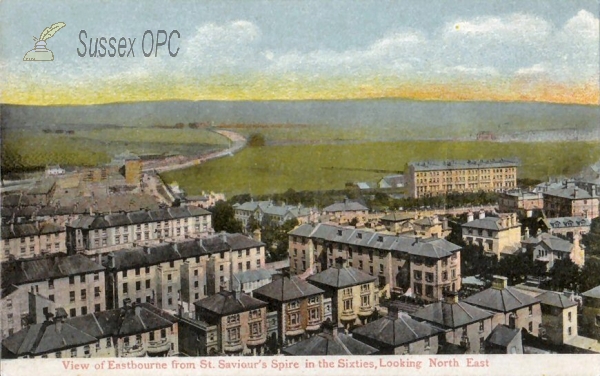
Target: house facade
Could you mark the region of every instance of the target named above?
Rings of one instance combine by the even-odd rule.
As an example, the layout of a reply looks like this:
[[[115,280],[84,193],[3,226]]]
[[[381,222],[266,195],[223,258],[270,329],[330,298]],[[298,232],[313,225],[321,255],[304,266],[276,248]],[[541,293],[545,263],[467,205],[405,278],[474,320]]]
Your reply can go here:
[[[600,285],[582,293],[583,301],[582,307],[581,326],[582,334],[594,339],[600,342]]]
[[[565,182],[560,188],[550,189],[543,192],[544,202],[544,211],[548,217],[580,217],[592,219],[599,216],[599,211],[600,199],[594,186],[587,189],[581,188],[573,182]]]
[[[191,237],[204,237],[209,235],[212,231],[211,213],[199,207],[188,206],[186,207],[175,207],[150,211],[142,211],[104,215],[89,215],[83,216],[71,222],[66,228],[66,239],[67,249],[69,253],[81,252],[87,255],[103,254],[113,251],[147,243],[156,243],[160,241],[174,241],[181,240]]]
[[[424,161],[408,163],[405,168],[405,183],[408,195],[414,198],[442,195],[450,193],[457,193],[487,191],[497,191],[516,188],[518,161],[509,159],[500,159],[498,160],[471,160],[463,161],[459,160],[447,161]]]
[[[52,253],[66,253],[66,235],[65,228],[54,223],[48,222],[37,222],[29,223],[13,223],[2,226],[0,234],[2,241],[0,244],[0,263],[12,259],[30,258]]]
[[[583,266],[585,258],[585,254],[583,249],[579,243],[578,237],[574,244],[568,241],[548,233],[539,233],[522,241],[522,247],[530,254],[534,261],[540,261],[546,263],[547,270],[551,269],[556,261],[569,258],[577,265]]]
[[[347,266],[346,260],[339,258],[336,262],[335,266],[308,277],[307,281],[323,290],[325,298],[331,298],[332,302],[332,323],[336,326],[340,324],[350,331],[357,324],[364,324],[369,322],[375,311],[375,307],[378,303],[378,290],[375,284],[377,278],[352,267]]]
[[[498,258],[515,253],[519,249],[521,238],[521,226],[515,213],[501,215],[500,217],[486,217],[484,212],[480,212],[478,219],[473,219],[473,215],[469,215],[468,221],[462,225],[462,239],[469,244],[475,244],[481,246],[485,252]]]

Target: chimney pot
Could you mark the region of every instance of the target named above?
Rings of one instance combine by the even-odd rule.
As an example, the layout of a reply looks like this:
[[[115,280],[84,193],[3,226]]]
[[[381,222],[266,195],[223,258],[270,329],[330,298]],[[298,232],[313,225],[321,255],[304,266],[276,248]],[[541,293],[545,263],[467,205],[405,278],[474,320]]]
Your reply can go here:
[[[458,293],[454,291],[449,291],[445,292],[445,302],[451,304],[459,303],[458,302]]]
[[[493,275],[493,279],[492,288],[499,290],[502,290],[506,288],[507,286],[507,277],[501,276],[496,276],[498,275],[494,276]]]

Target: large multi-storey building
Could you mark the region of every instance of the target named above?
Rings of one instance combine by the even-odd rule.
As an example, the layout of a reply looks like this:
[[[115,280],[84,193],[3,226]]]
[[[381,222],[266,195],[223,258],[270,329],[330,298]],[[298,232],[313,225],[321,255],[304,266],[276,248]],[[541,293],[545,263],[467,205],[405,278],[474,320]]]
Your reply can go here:
[[[499,193],[498,206],[499,212],[517,212],[525,215],[529,218],[533,213],[533,211],[538,211],[542,210],[544,206],[542,193],[538,192],[530,192],[519,189],[513,189]]]
[[[151,302],[161,309],[176,311],[180,309],[184,311],[193,311],[195,301],[218,292],[223,288],[230,289],[233,275],[240,272],[265,268],[265,251],[264,244],[240,234],[231,234],[221,233],[206,238],[192,239],[174,243],[164,243],[152,246],[146,246],[112,252],[104,257],[104,262],[107,267],[107,300],[110,307],[118,307],[126,297],[136,302]]]
[[[46,223],[34,222],[32,223],[21,223],[5,225],[2,226],[0,235],[2,239],[2,243],[0,243],[0,262],[8,260],[12,258],[29,258],[39,256],[50,253],[66,252],[66,246],[65,241],[66,235],[64,228],[54,223]]]
[[[47,298],[57,306],[66,310],[70,317],[106,310],[105,293],[105,276],[104,267],[83,255],[75,255],[67,256],[63,254],[58,254],[38,258],[5,262],[2,266],[2,289],[11,285],[23,288]],[[18,304],[14,300],[11,304]]]
[[[235,211],[234,215],[235,219],[241,222],[244,228],[247,227],[251,218],[259,224],[266,222],[270,222],[281,225],[288,220],[296,219],[300,223],[306,223],[315,220],[318,215],[317,211],[311,208],[304,207],[301,205],[277,205],[270,201],[251,201],[233,205]]]
[[[135,244],[140,244],[156,242],[163,240],[180,240],[190,237],[197,237],[208,236],[212,229],[210,212],[198,207],[190,206],[186,207],[175,207],[150,211],[142,211],[104,215],[88,215],[80,217],[67,226],[66,235],[67,250],[69,253],[82,252],[87,255],[100,254],[129,247]]]
[[[290,272],[297,274],[314,274],[333,266],[335,258],[341,257],[347,260],[349,265],[376,277],[379,291],[385,290],[384,295],[392,293],[404,294],[410,292],[414,295],[427,301],[436,301],[442,298],[444,291],[458,291],[461,287],[460,247],[444,239],[435,237],[424,239],[418,237],[390,235],[352,228],[325,224],[310,225],[306,224],[298,227],[289,233]]]
[[[405,182],[409,196],[415,198],[430,196],[444,195],[448,193],[476,192],[481,191],[498,191],[516,188],[517,170],[519,161],[511,159],[501,159],[497,160],[475,160],[425,161],[407,163],[405,170]]]

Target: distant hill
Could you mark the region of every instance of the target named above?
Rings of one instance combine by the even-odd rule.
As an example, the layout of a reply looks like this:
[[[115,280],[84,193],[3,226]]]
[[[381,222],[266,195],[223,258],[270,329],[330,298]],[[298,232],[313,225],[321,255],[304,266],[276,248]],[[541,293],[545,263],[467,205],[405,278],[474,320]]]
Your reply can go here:
[[[4,129],[28,127],[75,129],[87,126],[146,126],[181,123],[206,122],[216,125],[223,124],[292,124],[317,125],[338,128],[342,132],[345,127],[384,128],[390,132],[400,132],[407,131],[408,137],[441,138],[453,137],[474,139],[479,132],[489,131],[499,136],[520,132],[573,129],[588,134],[599,128],[600,106],[590,106],[538,103],[470,102],[415,101],[392,99],[374,100],[304,101],[181,101],[143,102],[81,106],[42,106],[0,105],[1,125]]]

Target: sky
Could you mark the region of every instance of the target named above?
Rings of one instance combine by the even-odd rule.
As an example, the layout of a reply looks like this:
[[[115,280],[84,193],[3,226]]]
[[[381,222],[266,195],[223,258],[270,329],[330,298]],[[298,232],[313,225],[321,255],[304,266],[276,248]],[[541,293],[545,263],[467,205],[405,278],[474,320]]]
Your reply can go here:
[[[0,4],[0,102],[37,105],[106,103],[127,101],[180,99],[197,100],[287,100],[377,98],[381,97],[436,100],[533,101],[599,105],[599,20],[600,6],[598,1],[509,0],[421,1],[254,1],[114,1],[76,2],[3,0]],[[133,47],[134,57],[81,57],[78,52],[84,50],[80,30],[86,30],[86,52],[91,38],[94,46],[97,38],[136,38]],[[46,42],[55,57],[51,62],[25,62],[23,57],[34,45],[44,28],[58,22],[67,24]],[[173,50],[180,49],[173,58],[165,45],[145,58],[142,48],[150,49],[149,34],[143,39],[146,29],[156,38],[157,30],[178,31],[171,40]]]

